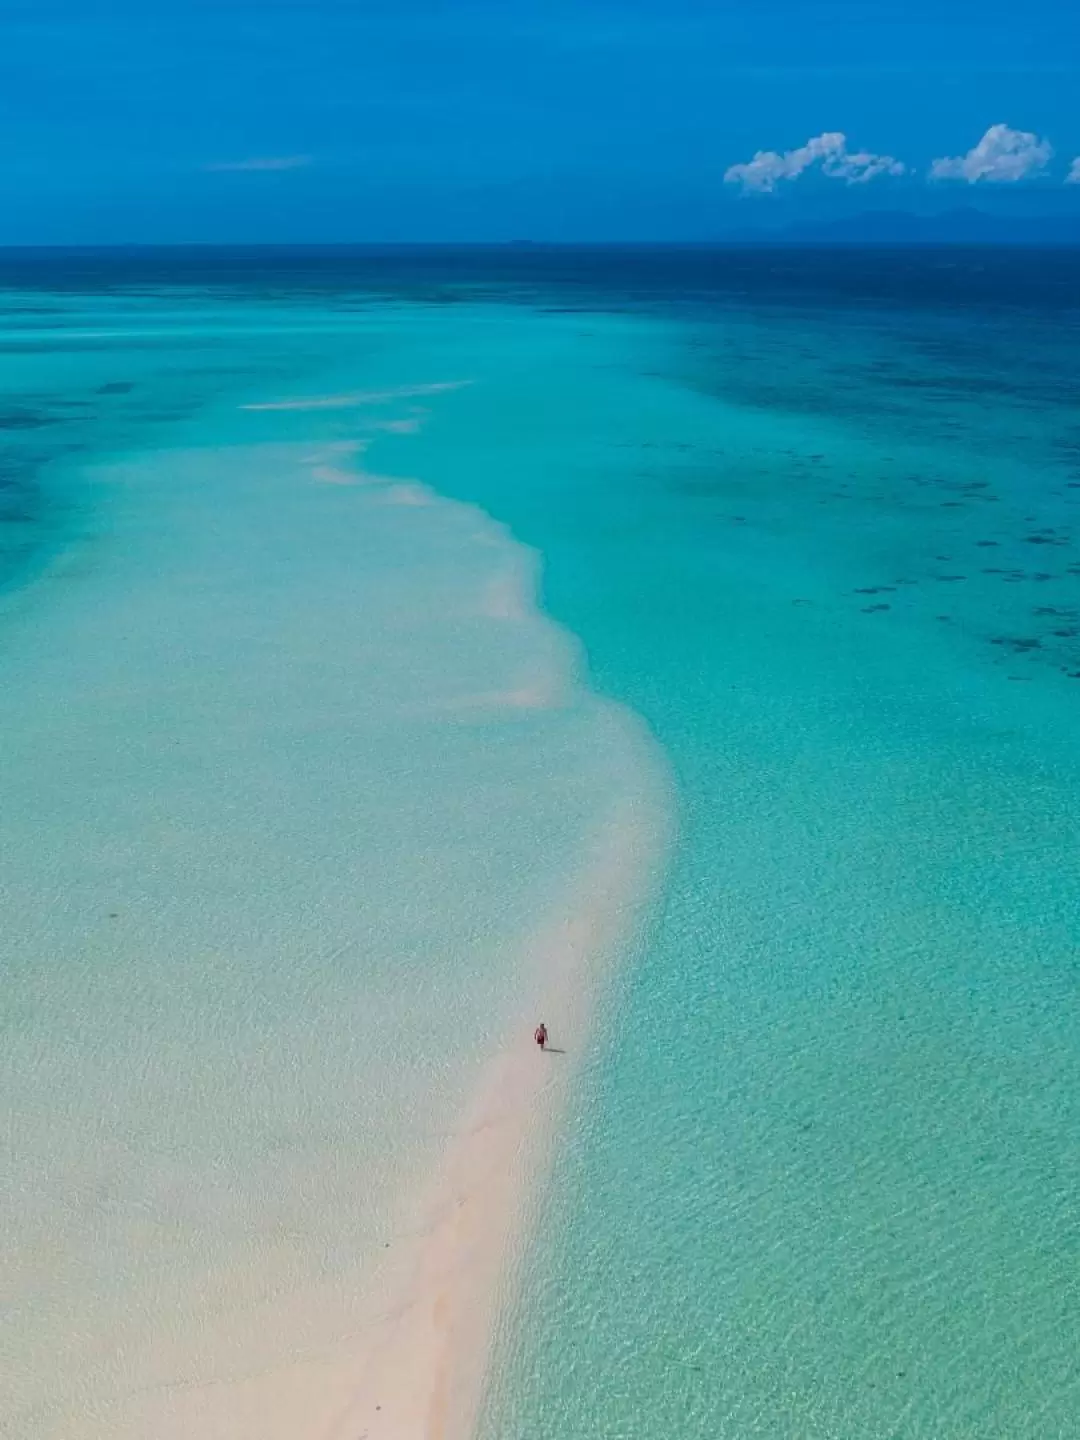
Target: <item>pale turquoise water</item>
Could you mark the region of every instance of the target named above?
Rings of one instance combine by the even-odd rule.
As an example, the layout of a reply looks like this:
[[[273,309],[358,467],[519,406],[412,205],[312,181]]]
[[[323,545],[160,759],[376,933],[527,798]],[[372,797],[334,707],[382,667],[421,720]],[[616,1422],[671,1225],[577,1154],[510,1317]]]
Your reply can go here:
[[[308,449],[365,435],[356,411],[238,412],[243,400],[457,380],[473,382],[393,411],[423,428],[380,440],[364,461],[478,505],[544,554],[544,604],[586,647],[592,684],[646,718],[677,779],[679,840],[643,958],[623,970],[600,1021],[515,1299],[504,1319],[481,1432],[487,1437],[666,1435],[754,1437],[1070,1436],[1077,1433],[1080,1059],[1076,955],[1079,449],[1075,417],[1077,260],[1067,255],[798,256],[442,258],[171,270],[165,260],[138,284],[192,286],[200,316],[162,341],[160,310],[186,317],[190,300],[151,294],[153,343],[38,362],[69,400],[112,378],[146,380],[145,404],[110,393],[68,431],[91,451],[128,452],[119,469],[45,472],[66,528],[33,532],[61,548],[57,569],[10,593],[0,652],[17,680],[5,689],[6,728],[23,746],[5,837],[16,836],[16,1048],[33,1036],[17,1136],[82,1133],[96,1090],[144,1074],[147,1014],[181,1075],[201,1074],[207,1096],[270,1097],[238,1125],[214,1102],[168,1158],[184,1180],[218,1173],[222,1188],[194,1229],[142,1234],[180,1294],[199,1297],[206,1260],[252,1284],[284,1222],[296,1286],[321,1270],[340,1276],[344,1319],[394,1166],[367,1213],[342,1224],[341,1186],[404,1113],[410,1155],[421,1156],[440,1128],[408,1101],[437,1082],[451,1111],[456,1062],[412,1072],[445,1005],[477,1054],[512,1007],[514,939],[549,907],[604,795],[630,777],[583,696],[563,715],[401,734],[401,695],[509,664],[491,632],[431,628],[438,597],[404,644],[393,632],[407,594],[475,594],[478,552],[448,535],[371,528],[367,491],[297,483]],[[155,1216],[164,1192],[118,1188],[75,1197],[71,1257],[41,1290],[38,1251],[13,1229],[30,1294],[122,1327],[133,1290],[126,1238],[90,1276],[77,1258],[105,1207],[123,1237],[133,1209]],[[127,1180],[153,1171],[139,1092],[115,1108]],[[17,1366],[59,1320],[22,1303],[0,1352]],[[305,1174],[313,1137],[332,1174],[322,1193],[275,1191],[283,1157]],[[87,770],[86,748],[115,757],[117,695],[140,743],[110,775]],[[384,1045],[357,1070],[357,1006],[391,1017]],[[61,724],[42,729],[42,667],[66,687]],[[167,903],[178,873],[210,902],[194,922]],[[139,894],[103,904],[117,877],[121,849]],[[212,876],[187,869],[209,830],[218,848]],[[222,745],[221,711],[244,718],[243,745]],[[63,1163],[39,1180],[66,1216]],[[130,457],[166,441],[188,447],[145,464]],[[211,964],[223,914],[233,962]],[[160,743],[176,731],[189,740],[179,765]],[[94,804],[74,825],[68,797],[81,790]],[[63,302],[97,326],[102,302]],[[343,963],[339,935],[370,961]],[[198,987],[176,977],[194,954]]]

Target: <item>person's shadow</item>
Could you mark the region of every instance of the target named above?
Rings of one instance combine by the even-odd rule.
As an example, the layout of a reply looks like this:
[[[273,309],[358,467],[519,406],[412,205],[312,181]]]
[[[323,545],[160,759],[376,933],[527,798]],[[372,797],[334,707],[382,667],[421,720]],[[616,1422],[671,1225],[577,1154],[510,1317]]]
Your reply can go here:
[[[567,1053],[564,1049],[546,1044],[543,1048],[545,1053],[561,1055]]]

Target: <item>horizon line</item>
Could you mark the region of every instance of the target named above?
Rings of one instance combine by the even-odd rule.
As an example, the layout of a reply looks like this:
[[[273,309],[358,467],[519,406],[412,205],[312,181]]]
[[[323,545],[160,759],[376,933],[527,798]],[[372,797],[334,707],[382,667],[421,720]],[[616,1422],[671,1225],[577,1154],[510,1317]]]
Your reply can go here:
[[[703,250],[722,248],[927,248],[931,247],[1024,248],[1080,249],[1080,229],[1075,238],[1001,237],[958,236],[878,238],[788,234],[737,234],[700,239],[653,239],[481,240],[432,240],[340,241],[306,240],[283,241],[245,240],[125,241],[71,243],[0,243],[0,256],[42,254],[123,254],[135,252],[278,252],[323,251],[352,252],[499,250]],[[823,227],[832,222],[816,222]]]

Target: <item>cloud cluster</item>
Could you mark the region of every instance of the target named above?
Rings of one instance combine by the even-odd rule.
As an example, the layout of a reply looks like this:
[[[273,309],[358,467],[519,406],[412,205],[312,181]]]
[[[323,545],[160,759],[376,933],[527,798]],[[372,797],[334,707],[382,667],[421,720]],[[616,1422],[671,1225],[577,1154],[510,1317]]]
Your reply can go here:
[[[784,152],[760,150],[749,161],[732,165],[725,171],[724,181],[741,185],[744,194],[773,194],[782,183],[795,180],[810,170],[851,185],[864,184],[880,176],[898,176],[915,173],[893,156],[849,149],[844,132],[825,132],[806,141],[803,145]],[[1044,175],[1055,153],[1049,142],[1035,133],[1013,129],[1004,123],[991,126],[973,148],[963,155],[939,157],[932,162],[927,176],[933,181],[1009,184]],[[1080,186],[1080,155],[1074,159],[1064,183]]]
[[[990,127],[976,145],[964,155],[935,159],[931,165],[930,176],[936,180],[958,180],[973,184],[983,181],[994,183],[1012,183],[1043,172],[1054,154],[1049,143],[1033,133],[1016,130],[1004,124],[997,124]]]
[[[849,185],[865,183],[880,175],[899,175],[905,172],[905,166],[893,157],[864,151],[848,151],[846,134],[840,132],[826,132],[808,140],[804,145],[782,153],[774,151],[758,151],[749,162],[731,165],[725,173],[725,182],[741,184],[744,192],[773,193],[781,182],[793,180],[816,165],[825,176],[845,181]]]

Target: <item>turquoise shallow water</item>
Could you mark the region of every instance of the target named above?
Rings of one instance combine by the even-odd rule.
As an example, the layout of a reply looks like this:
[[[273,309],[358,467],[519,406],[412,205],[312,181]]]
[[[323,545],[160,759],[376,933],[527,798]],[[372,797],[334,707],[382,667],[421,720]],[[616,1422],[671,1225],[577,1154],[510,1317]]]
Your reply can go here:
[[[338,511],[318,517],[292,487],[306,448],[367,440],[355,406],[325,411],[240,412],[242,402],[462,380],[460,390],[401,398],[392,418],[419,428],[378,439],[363,463],[480,506],[544,556],[544,606],[584,643],[592,685],[644,717],[664,751],[678,790],[678,838],[643,955],[616,977],[558,1145],[555,1169],[504,1315],[481,1427],[483,1436],[1072,1436],[1080,1403],[1077,1320],[1080,1045],[1076,1006],[1079,604],[1075,526],[1080,480],[1075,414],[1077,262],[1070,254],[787,254],[768,256],[424,256],[329,263],[159,260],[106,303],[131,307],[138,286],[188,334],[123,352],[124,375],[79,352],[57,393],[146,376],[147,404],[67,426],[90,454],[208,443],[211,455],[85,474],[56,454],[35,482],[56,507],[19,554],[64,557],[58,573],[9,590],[7,627],[36,636],[31,655],[83,653],[75,631],[60,645],[58,586],[112,536],[131,567],[166,576],[148,630],[193,615],[177,605],[175,536],[220,665],[191,645],[184,684],[145,683],[159,725],[191,724],[236,691],[229,659],[249,645],[253,592],[274,637],[263,661],[242,667],[243,695],[294,696],[297,674],[316,689],[308,713],[347,715],[334,746],[313,745],[268,824],[221,829],[239,870],[207,915],[242,899],[250,977],[274,973],[282,936],[303,937],[312,922],[270,897],[319,873],[385,902],[370,972],[330,963],[317,984],[261,983],[260,1023],[319,1064],[265,1110],[291,1114],[302,1153],[321,1094],[354,1064],[348,1025],[335,1049],[310,1043],[328,1015],[374,993],[397,1022],[369,1071],[405,1079],[448,995],[479,1053],[497,1025],[485,1005],[515,938],[548,908],[604,793],[626,780],[619,756],[597,731],[465,725],[437,761],[371,765],[373,747],[400,754],[384,705],[417,675],[501,664],[490,635],[428,634],[422,653],[386,641],[402,592],[380,609],[372,593],[404,575],[423,590],[433,563],[416,536],[390,530],[363,547]],[[301,1196],[286,1223],[301,1284],[315,1248],[349,1291],[365,1225]],[[133,1027],[161,995],[134,996],[110,938],[67,952],[80,1015],[124,992]],[[343,1175],[405,1100],[367,1093],[336,1109],[322,1148]],[[207,1122],[202,1144],[227,1137],[222,1206],[268,1178],[266,1133]],[[426,796],[435,782],[450,815],[474,815],[455,868],[432,867],[422,888],[400,885],[411,853],[439,851]],[[375,615],[376,684],[340,687],[341,613],[350,605]],[[53,1031],[57,1064],[25,1131],[40,1135],[86,1081],[88,1057]],[[36,741],[18,769],[17,841],[42,824],[48,751]],[[463,885],[474,898],[425,1004],[398,981],[405,949],[427,976]],[[210,518],[228,474],[222,445],[271,446],[258,481],[229,492],[229,527]],[[293,765],[259,721],[259,766],[228,804],[240,815]],[[76,896],[86,874],[55,874],[29,843],[18,847],[21,894]],[[77,774],[88,678],[65,663],[71,712],[60,753]],[[58,990],[39,939],[16,951],[38,1003]],[[227,1073],[236,1037],[209,1026],[192,1037],[203,1061]],[[56,301],[81,312],[105,304],[94,267]],[[249,1003],[236,972],[226,968],[200,1014]],[[369,935],[371,922],[321,898],[315,923]],[[366,774],[372,827],[357,829],[349,787]],[[219,582],[242,535],[251,537],[240,588]],[[194,762],[169,778],[186,806],[201,792]],[[477,553],[452,549],[454,585],[474,584]],[[422,1074],[415,1083],[453,1108],[453,1077]],[[139,783],[160,794],[161,750],[149,749]],[[252,828],[274,882],[253,885]],[[41,723],[25,684],[18,710],[32,739]],[[251,1205],[245,1240],[259,1250],[265,1218]],[[293,606],[304,621],[283,655],[278,642]],[[15,932],[41,936],[40,899]],[[180,1242],[168,1262],[182,1277],[193,1248]],[[114,1265],[117,1314],[133,1277]],[[33,1292],[35,1255],[13,1229]],[[25,1312],[4,1351],[19,1360]],[[26,425],[7,433],[30,461]],[[267,1085],[282,1069],[261,1045]],[[116,1039],[104,1017],[87,1036]],[[490,926],[504,942],[476,950]]]

